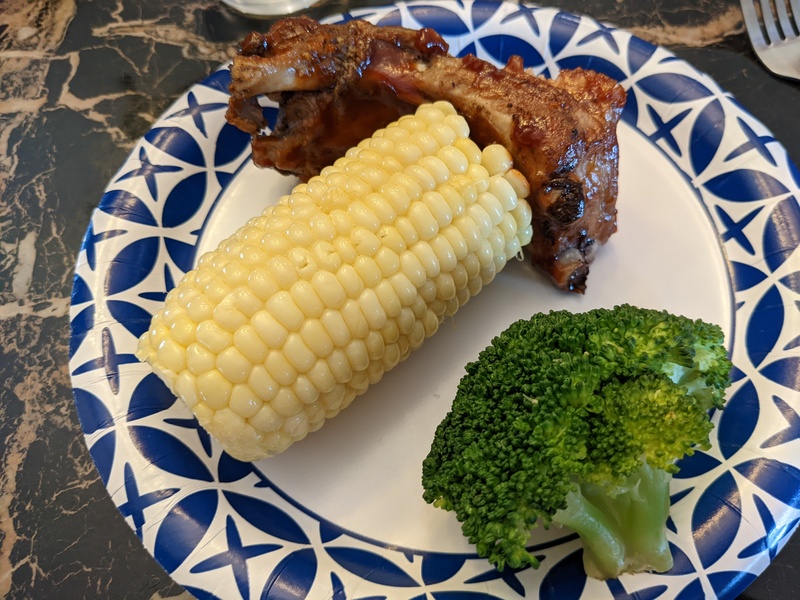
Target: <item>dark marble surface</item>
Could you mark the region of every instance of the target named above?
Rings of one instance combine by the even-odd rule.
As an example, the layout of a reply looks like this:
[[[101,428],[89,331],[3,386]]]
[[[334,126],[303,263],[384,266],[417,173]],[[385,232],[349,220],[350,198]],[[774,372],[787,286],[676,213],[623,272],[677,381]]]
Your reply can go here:
[[[85,228],[106,184],[136,142],[172,100],[230,56],[242,34],[266,25],[235,14],[213,0],[4,0],[0,6],[0,316],[0,380],[4,381],[0,398],[0,598],[188,598],[144,550],[107,495],[88,454],[72,402],[68,369],[68,315],[73,266]],[[628,28],[641,37],[666,46],[713,77],[774,132],[796,163],[800,163],[800,83],[773,78],[756,62],[745,35],[738,3],[733,0],[553,0],[551,4]],[[796,534],[765,573],[741,597],[764,600],[800,597],[800,534]],[[332,12],[342,7],[332,2],[315,13]]]

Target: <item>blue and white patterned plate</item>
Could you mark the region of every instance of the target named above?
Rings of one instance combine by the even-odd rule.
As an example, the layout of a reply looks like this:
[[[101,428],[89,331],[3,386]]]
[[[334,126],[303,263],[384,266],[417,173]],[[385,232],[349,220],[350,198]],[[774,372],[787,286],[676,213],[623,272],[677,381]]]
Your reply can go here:
[[[229,458],[132,352],[166,293],[199,256],[294,183],[291,179],[252,167],[247,137],[224,122],[229,72],[223,68],[184,94],[147,133],[113,179],[92,218],[78,258],[72,296],[70,362],[75,400],[91,454],[114,502],[149,551],[177,581],[198,598],[433,598],[437,600],[473,598],[671,598],[734,597],[766,567],[800,520],[800,397],[800,261],[796,250],[800,239],[800,174],[771,133],[706,76],[663,49],[593,20],[546,8],[482,2],[428,0],[360,10],[342,18],[362,17],[381,24],[434,27],[446,37],[454,54],[475,53],[499,64],[518,53],[534,71],[552,76],[560,69],[581,66],[601,71],[621,81],[630,94],[621,126],[620,230],[598,254],[585,296],[559,294],[524,262],[513,264],[418,351],[324,428],[280,456],[250,465]],[[670,574],[625,576],[605,583],[583,576],[579,541],[565,530],[535,531],[532,549],[543,562],[539,570],[496,572],[466,544],[453,517],[421,501],[420,468],[436,426],[446,412],[465,364],[511,321],[551,308],[582,310],[623,302],[661,308],[720,323],[728,334],[736,372],[726,411],[718,414],[713,448],[686,460],[674,482],[669,533],[676,564]]]

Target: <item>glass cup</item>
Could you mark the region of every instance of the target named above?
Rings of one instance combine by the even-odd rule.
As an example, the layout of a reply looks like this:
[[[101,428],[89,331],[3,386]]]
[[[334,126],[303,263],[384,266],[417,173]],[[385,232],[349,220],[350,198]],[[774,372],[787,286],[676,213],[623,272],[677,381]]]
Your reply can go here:
[[[223,3],[235,11],[247,16],[258,17],[270,17],[284,15],[288,15],[313,6],[322,4],[327,0],[223,0]]]

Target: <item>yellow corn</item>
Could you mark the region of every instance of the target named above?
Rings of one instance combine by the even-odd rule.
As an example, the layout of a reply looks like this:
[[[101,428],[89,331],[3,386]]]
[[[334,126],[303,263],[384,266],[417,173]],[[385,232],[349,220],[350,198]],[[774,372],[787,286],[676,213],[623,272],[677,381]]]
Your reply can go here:
[[[201,423],[234,458],[251,461],[281,452],[342,410],[437,330],[439,323],[480,291],[531,238],[527,180],[512,168],[510,154],[499,145],[480,150],[469,138],[469,127],[447,102],[431,104],[375,133],[307,183],[299,185],[209,253],[172,290],[139,343],[138,354],[193,411]]]

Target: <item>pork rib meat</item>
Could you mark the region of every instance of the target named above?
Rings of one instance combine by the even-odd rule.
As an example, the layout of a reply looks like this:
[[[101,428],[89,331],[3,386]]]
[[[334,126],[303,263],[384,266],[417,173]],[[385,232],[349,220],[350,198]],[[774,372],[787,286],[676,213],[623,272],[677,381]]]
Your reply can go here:
[[[448,100],[467,120],[477,144],[503,143],[530,184],[534,235],[528,250],[534,264],[543,270],[558,288],[583,293],[594,252],[617,230],[616,207],[619,156],[616,129],[626,96],[621,86],[602,74],[580,69],[563,71],[552,81],[527,73],[520,57],[512,57],[502,69],[471,55],[459,59],[448,54],[448,44],[432,29],[413,30],[397,27],[379,27],[357,19],[338,25],[323,25],[305,16],[280,20],[265,34],[249,34],[232,63],[228,121],[251,134],[254,163],[308,180],[358,142],[425,101]],[[277,123],[271,132],[265,132],[266,124],[257,97],[265,95],[280,103]]]

